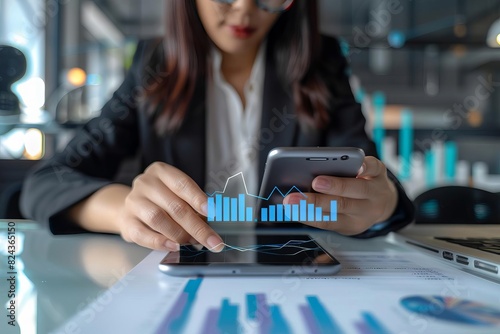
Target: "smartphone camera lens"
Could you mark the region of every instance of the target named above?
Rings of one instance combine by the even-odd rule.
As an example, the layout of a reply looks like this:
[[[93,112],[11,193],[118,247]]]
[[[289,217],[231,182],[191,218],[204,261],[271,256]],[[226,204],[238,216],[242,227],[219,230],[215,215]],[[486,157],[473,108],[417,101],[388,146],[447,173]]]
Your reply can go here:
[[[348,160],[349,158],[350,157],[346,155],[342,155],[344,156],[341,156],[341,160]]]

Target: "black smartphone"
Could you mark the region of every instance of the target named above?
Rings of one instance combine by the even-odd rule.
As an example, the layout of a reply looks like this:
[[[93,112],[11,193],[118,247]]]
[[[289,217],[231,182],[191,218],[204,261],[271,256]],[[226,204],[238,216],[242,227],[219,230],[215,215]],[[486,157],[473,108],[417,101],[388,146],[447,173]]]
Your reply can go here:
[[[183,245],[178,252],[169,252],[159,264],[159,269],[166,274],[174,276],[224,276],[239,275],[243,276],[254,275],[333,275],[341,269],[341,265],[335,258],[308,235],[244,234],[240,235],[233,234],[229,235],[221,235],[226,246],[220,253],[214,253],[199,245]]]

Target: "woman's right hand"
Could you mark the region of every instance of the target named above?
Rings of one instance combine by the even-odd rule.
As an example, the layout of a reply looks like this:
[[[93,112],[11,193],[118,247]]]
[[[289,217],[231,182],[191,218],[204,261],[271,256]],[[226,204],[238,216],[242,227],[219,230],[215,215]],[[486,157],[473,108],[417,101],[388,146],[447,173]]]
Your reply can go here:
[[[222,250],[224,246],[222,239],[206,222],[200,215],[207,216],[207,196],[189,176],[173,166],[160,162],[154,162],[145,171],[134,179],[130,193],[127,195],[117,218],[117,225],[124,240],[135,243],[153,249],[174,251],[178,250],[180,244],[192,243],[201,244],[213,251],[217,252]]]

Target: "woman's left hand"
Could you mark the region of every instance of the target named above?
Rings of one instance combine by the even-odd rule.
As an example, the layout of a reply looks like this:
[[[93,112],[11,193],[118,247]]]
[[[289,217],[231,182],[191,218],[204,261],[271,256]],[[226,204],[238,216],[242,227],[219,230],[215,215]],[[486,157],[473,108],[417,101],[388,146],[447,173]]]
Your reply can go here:
[[[397,189],[392,181],[388,179],[386,166],[379,160],[371,156],[367,156],[356,178],[325,176],[319,176],[314,179],[312,186],[317,193],[305,193],[307,202],[323,209],[323,215],[329,214],[331,200],[337,200],[337,222],[302,222],[305,224],[316,227],[335,231],[347,235],[355,235],[363,232],[376,223],[387,220],[393,213],[397,205],[398,199]],[[288,194],[284,200],[283,204],[298,204],[305,197],[298,193]]]

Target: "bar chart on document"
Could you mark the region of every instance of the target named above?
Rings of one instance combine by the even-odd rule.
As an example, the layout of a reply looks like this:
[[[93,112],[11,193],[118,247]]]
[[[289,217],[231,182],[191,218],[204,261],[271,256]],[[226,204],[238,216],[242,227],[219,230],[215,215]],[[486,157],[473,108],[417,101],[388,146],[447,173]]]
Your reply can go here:
[[[207,221],[212,222],[291,222],[295,221],[308,222],[337,222],[337,201],[332,199],[328,208],[317,207],[313,204],[308,204],[306,195],[296,187],[293,186],[289,189],[280,189],[275,186],[271,193],[264,197],[248,193],[243,173],[239,173],[230,177],[221,191],[217,191],[208,195],[208,210]],[[279,194],[283,198],[294,191],[300,193],[304,198],[297,204],[276,204],[264,205],[257,210],[253,205],[247,205],[247,199],[250,198],[252,203],[258,201],[265,204],[273,196]],[[235,197],[226,196],[225,192],[227,185],[230,179],[240,178],[246,193],[239,194]]]
[[[498,305],[499,293],[497,284],[485,282],[478,283],[474,278],[468,280],[467,276],[460,276],[452,269],[437,267],[421,254],[409,255],[366,252],[346,252],[338,259],[346,266],[338,275],[327,277],[312,277],[284,276],[277,278],[211,278],[193,277],[174,287],[172,292],[168,292],[168,307],[158,313],[161,317],[154,327],[154,333],[192,333],[196,334],[251,333],[265,334],[270,333],[332,333],[377,334],[400,333],[450,333],[459,334],[500,332],[500,309]]]

